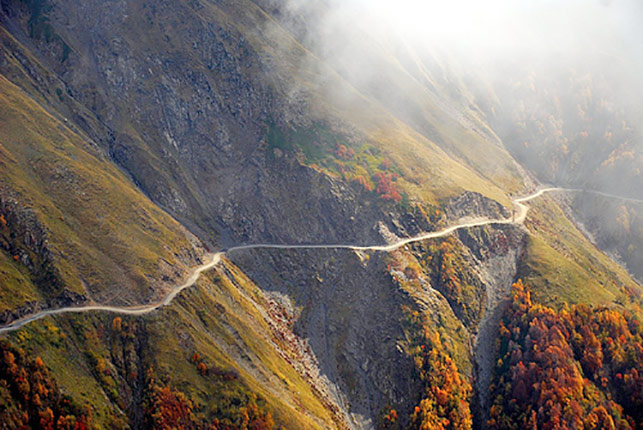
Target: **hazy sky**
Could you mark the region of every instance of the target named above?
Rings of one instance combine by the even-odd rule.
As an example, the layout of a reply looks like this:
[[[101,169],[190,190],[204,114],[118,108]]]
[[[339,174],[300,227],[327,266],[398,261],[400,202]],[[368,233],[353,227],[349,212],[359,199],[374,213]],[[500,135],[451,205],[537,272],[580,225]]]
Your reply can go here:
[[[358,23],[376,31],[389,31],[400,32],[410,39],[445,46],[473,55],[494,56],[528,52],[533,55],[561,52],[585,53],[599,50],[608,55],[622,55],[621,50],[627,47],[632,60],[638,60],[643,52],[641,30],[643,19],[643,1],[638,0],[427,0],[331,0],[331,12],[324,18],[331,23],[345,21],[347,25]]]

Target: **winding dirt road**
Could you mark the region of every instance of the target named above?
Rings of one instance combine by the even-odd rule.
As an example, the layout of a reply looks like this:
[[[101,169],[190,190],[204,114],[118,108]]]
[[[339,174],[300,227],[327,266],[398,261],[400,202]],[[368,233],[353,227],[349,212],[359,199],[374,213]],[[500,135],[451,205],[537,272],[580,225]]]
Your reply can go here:
[[[108,306],[99,304],[46,310],[39,312],[0,328],[0,334],[14,331],[33,321],[39,320],[48,316],[66,313],[77,313],[93,311],[100,311],[132,315],[140,315],[149,313],[169,304],[180,292],[194,284],[199,278],[201,273],[217,265],[226,252],[250,249],[342,249],[361,251],[382,251],[386,252],[395,250],[410,243],[446,236],[460,229],[496,224],[522,224],[530,208],[524,203],[550,192],[584,192],[637,203],[643,203],[643,200],[628,198],[596,191],[553,187],[541,189],[527,196],[514,199],[513,203],[515,207],[513,217],[505,219],[482,219],[461,223],[438,231],[421,234],[410,238],[402,239],[392,244],[368,246],[339,244],[298,245],[254,244],[235,246],[211,255],[207,262],[195,268],[190,276],[183,284],[176,287],[162,300],[153,304],[128,307],[122,307]]]

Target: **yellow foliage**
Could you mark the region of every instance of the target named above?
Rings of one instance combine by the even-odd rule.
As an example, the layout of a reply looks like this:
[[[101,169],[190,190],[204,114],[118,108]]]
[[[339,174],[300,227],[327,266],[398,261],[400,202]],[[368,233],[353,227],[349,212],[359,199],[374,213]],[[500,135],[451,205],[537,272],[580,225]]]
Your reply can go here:
[[[122,321],[121,317],[115,317],[112,322],[112,329],[116,332],[120,332],[122,328]]]

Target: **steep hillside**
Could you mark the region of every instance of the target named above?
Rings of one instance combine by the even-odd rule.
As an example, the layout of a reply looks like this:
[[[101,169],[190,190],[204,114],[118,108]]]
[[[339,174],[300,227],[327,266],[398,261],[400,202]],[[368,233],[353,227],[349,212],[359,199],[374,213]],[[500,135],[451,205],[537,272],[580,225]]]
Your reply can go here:
[[[87,140],[50,114],[5,78],[0,76],[0,139],[2,176],[0,180],[0,243],[3,271],[8,278],[2,290],[2,318],[4,323],[9,322],[18,315],[42,307],[58,307],[74,303],[91,301],[120,304],[147,302],[158,298],[169,286],[182,278],[203,253],[196,238],[134,188],[133,183]]]
[[[491,66],[479,76],[467,76],[467,82],[476,95],[475,99],[491,126],[502,139],[508,150],[541,181],[609,194],[603,195],[594,193],[574,194],[569,201],[575,221],[581,223],[585,234],[591,236],[598,246],[621,262],[640,280],[639,261],[642,242],[638,220],[641,216],[643,148],[643,135],[638,119],[643,108],[640,103],[641,88],[638,80],[632,77],[639,69],[639,63],[627,61],[627,45],[616,44],[612,53],[599,49],[594,52],[583,52],[583,62],[573,58],[556,58],[555,65],[541,56],[529,59],[522,56]],[[622,201],[618,196],[629,198]]]
[[[261,421],[269,414],[271,423],[293,429],[326,428],[344,428],[343,418],[336,406],[325,397],[307,371],[298,373],[291,363],[307,355],[306,342],[293,335],[276,302],[256,287],[233,265],[225,263],[169,307],[152,316],[134,318],[98,313],[59,317],[32,324],[9,336],[14,345],[26,349],[33,358],[39,357],[57,378],[58,385],[82,407],[90,407],[92,424],[99,428],[177,428],[198,428],[216,422],[241,426],[245,416],[250,416],[250,422]],[[172,408],[184,411],[177,418]],[[254,423],[261,429],[274,428]]]
[[[528,352],[526,318],[540,321],[539,312],[578,326],[564,335],[566,368],[577,383],[578,344],[572,333],[588,336],[582,322],[568,318],[568,309],[589,314],[595,326],[624,314],[622,327],[639,324],[641,286],[601,248],[617,251],[630,266],[639,260],[636,203],[594,214],[597,204],[564,190],[535,193],[539,180],[590,188],[604,179],[629,181],[609,191],[639,198],[640,139],[633,124],[603,100],[610,92],[592,79],[576,79],[573,87],[535,79],[532,86],[521,70],[505,82],[473,81],[447,53],[388,32],[373,33],[362,20],[328,26],[333,14],[325,1],[301,8],[272,0],[207,1],[0,0],[0,326],[44,309],[103,303],[113,308],[48,316],[2,335],[0,350],[0,422],[44,428],[49,424],[98,428],[286,429],[464,429],[493,427],[499,419],[518,427],[538,405],[534,397],[515,407],[513,377],[521,371],[509,345],[539,364],[543,357]],[[620,408],[608,403],[617,391],[583,368],[595,397],[581,408],[589,422],[609,422],[597,408],[609,408],[613,423]],[[161,300],[207,258],[210,249],[223,258],[167,304]],[[451,233],[387,248],[379,246],[451,226],[464,226]],[[252,243],[341,245],[305,248],[233,248]],[[141,304],[160,304],[146,315],[120,315],[118,306],[141,311]],[[533,298],[510,290],[519,277],[535,292]],[[621,427],[638,417],[626,401],[617,400],[627,415]],[[588,152],[586,141],[605,139],[596,155]],[[628,351],[637,351],[639,330],[633,326]],[[613,360],[615,364],[637,370],[638,363]],[[529,210],[516,198],[530,195]]]
[[[62,2],[51,3],[47,13],[47,26],[59,37],[51,41],[28,36],[28,23],[34,11],[15,1],[5,7],[13,36],[18,42],[6,56],[22,63],[19,69],[10,63],[2,70],[22,86],[34,86],[57,111],[69,112],[67,118],[84,115],[83,105],[97,121],[82,121],[81,127],[90,135],[101,135],[101,145],[152,199],[197,232],[226,242],[268,239],[287,241],[317,241],[321,238],[379,239],[371,230],[380,219],[392,228],[402,209],[395,204],[397,197],[371,205],[363,203],[359,176],[369,185],[365,192],[378,197],[379,173],[395,180],[396,192],[411,202],[437,204],[466,190],[477,191],[508,205],[504,192],[466,166],[453,161],[439,146],[343,80],[295,41],[292,36],[252,3],[170,2],[153,6],[140,2],[113,5],[102,2],[87,3],[81,8]],[[47,85],[39,84],[28,74],[38,66],[15,53],[34,47],[39,61],[65,82],[61,96],[55,96]],[[293,220],[303,220],[318,212],[319,230],[301,230],[296,222],[285,225],[272,196],[279,196],[280,205],[287,207]],[[336,152],[342,144],[356,153],[354,163]],[[69,51],[63,60],[56,47],[63,40]],[[332,92],[346,93],[343,104],[329,97]],[[301,190],[319,189],[316,199]],[[305,145],[296,136],[306,136]]]
[[[641,283],[643,276],[643,203],[631,201],[625,201],[599,195],[583,194],[575,197],[571,204],[574,209],[574,215],[583,225],[601,248],[606,250],[616,258],[622,261],[630,273]]]
[[[510,150],[522,164],[528,167],[544,182],[618,193],[622,195],[641,198],[643,178],[640,166],[643,162],[642,131],[637,121],[641,111],[640,103],[630,101],[640,91],[635,86],[629,94],[620,81],[627,79],[628,74],[620,70],[637,70],[634,65],[616,63],[614,72],[598,72],[606,59],[597,53],[587,58],[585,63],[579,67],[571,60],[562,60],[555,66],[517,61],[502,65],[506,78],[493,83],[493,93],[481,97],[488,115],[489,121]]]

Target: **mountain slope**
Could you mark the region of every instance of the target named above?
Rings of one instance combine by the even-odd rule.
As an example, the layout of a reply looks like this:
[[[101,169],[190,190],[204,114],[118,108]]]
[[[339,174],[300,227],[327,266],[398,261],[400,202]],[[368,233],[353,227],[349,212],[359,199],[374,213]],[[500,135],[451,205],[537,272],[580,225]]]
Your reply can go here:
[[[246,243],[378,245],[475,218],[509,219],[516,195],[528,195],[538,186],[530,174],[549,179],[521,152],[487,104],[499,103],[512,113],[511,105],[493,92],[484,100],[442,51],[428,51],[392,35],[374,35],[361,26],[336,28],[347,44],[324,50],[314,40],[323,35],[308,13],[293,16],[290,9],[270,1],[133,1],[1,0],[0,24],[0,307],[5,323],[40,307],[74,306],[86,302],[128,306],[157,301],[202,261],[207,243],[213,250]],[[491,225],[460,230],[449,237],[415,242],[392,252],[318,249],[235,250],[169,304],[141,317],[92,312],[46,317],[6,336],[34,361],[40,356],[63,394],[90,412],[96,428],[244,428],[252,423],[259,428],[414,428],[437,420],[449,428],[484,427],[491,408],[498,330],[515,279],[524,278],[539,301],[555,309],[573,302],[640,312],[640,287],[623,269],[600,250],[574,222],[568,199],[549,193],[533,201],[524,225]],[[356,69],[370,69],[368,79],[337,57],[340,53],[359,60]],[[549,104],[546,90],[533,97]],[[511,154],[533,170],[528,174]]]
[[[47,303],[62,296],[64,300],[128,303],[151,300],[162,294],[164,286],[179,280],[204,252],[198,248],[198,240],[135,189],[131,181],[98,150],[60,121],[53,117],[4,77],[0,77],[2,153],[0,157],[2,176],[0,195],[3,219],[2,232],[3,262],[12,273],[21,272],[26,281],[24,291],[7,302],[3,310],[19,308],[31,301]],[[3,291],[7,298],[15,295],[9,284]],[[26,295],[21,301],[20,294]]]
[[[88,3],[82,8],[56,1],[48,12],[48,23],[71,50],[64,61],[45,40],[29,39],[26,30],[15,29],[14,36],[28,46],[34,43],[42,53],[38,59],[64,80],[66,87],[61,100],[49,99],[54,106],[65,105],[72,117],[80,110],[75,101],[89,109],[108,130],[98,130],[90,121],[85,127],[90,135],[101,133],[103,146],[153,200],[196,231],[228,241],[271,238],[293,241],[304,234],[293,225],[283,226],[261,184],[266,183],[283,198],[287,197],[294,218],[303,219],[311,213],[305,207],[317,205],[285,178],[275,177],[286,170],[298,171],[297,178],[328,196],[328,209],[321,207],[316,221],[324,226],[308,235],[310,240],[330,234],[334,237],[361,237],[377,238],[366,233],[378,219],[390,223],[386,216],[390,210],[354,205],[353,198],[343,199],[336,189],[360,174],[360,169],[339,174],[341,180],[329,182],[324,172],[298,168],[299,162],[284,163],[263,147],[270,122],[283,132],[305,130],[316,124],[334,137],[324,142],[310,142],[329,159],[341,143],[358,150],[365,145],[382,154],[378,161],[392,164],[388,171],[399,174],[398,187],[412,201],[439,203],[466,190],[476,191],[508,204],[503,192],[463,164],[455,162],[436,145],[360,93],[321,63],[252,3],[167,3],[152,8],[139,1],[110,7],[102,2]],[[12,22],[28,22],[29,12],[14,6]],[[327,97],[330,91],[345,92],[347,97],[343,105]],[[226,215],[232,211],[254,221],[243,225]],[[352,216],[356,226],[341,232],[333,232],[337,225],[348,225]],[[369,181],[378,170],[376,164],[361,174]],[[330,225],[326,220],[330,211],[343,220]],[[296,145],[287,159],[300,156]],[[304,164],[321,164],[313,158]]]

